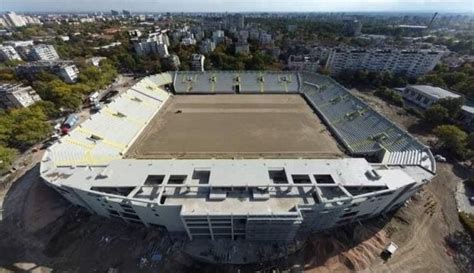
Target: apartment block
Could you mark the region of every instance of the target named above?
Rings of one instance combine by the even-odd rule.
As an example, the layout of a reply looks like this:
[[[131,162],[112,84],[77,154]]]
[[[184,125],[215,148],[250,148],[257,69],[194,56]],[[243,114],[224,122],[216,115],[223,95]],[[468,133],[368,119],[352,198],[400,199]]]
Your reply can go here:
[[[330,71],[332,75],[336,75],[344,71],[353,71],[362,70],[384,72],[389,72],[396,74],[406,75],[412,77],[416,77],[432,71],[443,55],[444,51],[434,50],[400,50],[396,49],[380,50],[369,50],[365,49],[361,50],[345,49],[336,48],[330,52],[326,66]]]
[[[30,86],[26,86],[21,84],[0,84],[0,103],[2,107],[7,109],[10,108],[20,108],[27,107],[41,100],[41,99],[34,89]]]

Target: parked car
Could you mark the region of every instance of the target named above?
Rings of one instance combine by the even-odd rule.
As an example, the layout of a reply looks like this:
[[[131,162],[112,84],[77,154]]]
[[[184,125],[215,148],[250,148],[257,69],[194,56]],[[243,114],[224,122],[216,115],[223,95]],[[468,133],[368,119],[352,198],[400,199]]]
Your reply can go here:
[[[62,134],[64,135],[68,133],[72,128],[79,120],[78,116],[75,114],[70,114],[62,124],[60,129]]]

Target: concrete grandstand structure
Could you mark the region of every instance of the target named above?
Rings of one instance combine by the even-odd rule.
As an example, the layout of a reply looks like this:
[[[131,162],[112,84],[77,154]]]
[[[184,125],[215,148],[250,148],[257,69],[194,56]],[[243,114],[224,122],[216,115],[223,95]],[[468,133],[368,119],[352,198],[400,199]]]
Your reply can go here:
[[[287,241],[301,235],[371,218],[398,208],[436,174],[436,165],[430,150],[414,138],[371,108],[329,77],[311,73],[252,71],[207,72],[181,71],[155,75],[144,78],[48,149],[41,163],[41,175],[44,180],[71,202],[99,215],[145,225],[165,227],[168,231],[186,233],[189,239],[278,240]],[[239,131],[248,129],[243,122],[227,135],[211,138],[210,142],[228,143],[229,149],[219,150],[224,146],[219,146],[207,155],[190,153],[195,142],[204,141],[201,137],[192,135],[199,126],[199,118],[221,116],[224,121],[215,121],[223,131],[228,125],[227,118],[246,114],[251,111],[250,121],[265,117],[264,122],[270,122],[267,128],[260,128],[265,135],[254,136],[254,131],[234,143],[230,138]],[[152,120],[167,113],[175,119],[193,118],[184,130],[187,135],[174,134],[177,141],[185,142],[185,150],[178,150],[168,158],[154,157],[140,157],[141,150],[134,147],[147,139],[164,142],[163,135],[147,134],[151,129],[158,132],[168,129],[166,122],[173,123],[173,119],[156,122]],[[257,148],[286,135],[285,131],[279,127],[280,123],[289,126],[297,134],[287,136],[297,142],[307,131],[316,141],[308,145],[341,146],[339,154],[317,153],[305,154],[300,146],[294,146],[286,139],[281,150],[270,153],[239,154],[239,142],[265,140],[258,143]],[[221,96],[224,103],[218,105],[219,114],[210,113],[214,106],[205,101],[196,101],[197,108],[192,108],[190,100],[179,100],[191,94],[214,101]],[[309,115],[299,103],[298,98],[303,98],[311,108],[310,113],[313,120],[323,122],[314,130],[308,130],[309,122],[299,124],[298,119]],[[325,144],[324,132],[333,136],[338,142]],[[203,135],[219,134],[219,130],[205,128]],[[246,103],[254,99],[259,100],[255,107],[247,107]],[[244,98],[237,106],[231,102],[232,98]],[[295,117],[288,122],[281,120],[284,115]],[[279,98],[274,104],[267,104],[271,97]]]

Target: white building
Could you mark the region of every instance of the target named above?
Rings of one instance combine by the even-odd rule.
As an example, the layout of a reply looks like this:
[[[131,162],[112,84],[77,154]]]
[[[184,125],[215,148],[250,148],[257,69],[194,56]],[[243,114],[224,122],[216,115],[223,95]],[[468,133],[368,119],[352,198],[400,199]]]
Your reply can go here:
[[[23,16],[19,15],[14,12],[7,12],[4,16],[4,18],[8,25],[15,27],[22,27],[27,25],[27,23]]]
[[[259,43],[262,45],[267,45],[272,43],[273,42],[272,37],[272,35],[264,32],[263,32],[261,33],[260,34],[259,39]]]
[[[98,67],[100,66],[100,62],[103,60],[107,59],[106,57],[96,56],[94,57],[88,58],[86,62],[92,64],[94,66]]]
[[[194,39],[193,35],[188,36],[183,38],[182,37],[181,44],[185,46],[195,45],[197,42],[195,38]]]
[[[72,64],[68,64],[70,65],[62,65],[58,70],[58,75],[67,83],[73,83],[77,81],[79,75],[79,71],[76,65]]]
[[[466,127],[470,132],[474,132],[474,106],[470,105],[464,105],[462,108],[460,120]]]
[[[225,34],[223,30],[217,30],[212,33],[212,40],[217,44],[224,42],[225,38]]]
[[[13,46],[0,46],[0,60],[5,61],[9,61],[22,60],[20,56]]]
[[[216,47],[216,43],[213,41],[209,39],[205,39],[201,44],[200,48],[200,52],[203,54],[208,54],[212,53],[215,49]]]
[[[27,107],[41,100],[41,99],[34,89],[30,86],[25,86],[21,84],[0,84],[0,104],[5,108],[18,108]]]
[[[179,57],[175,54],[171,54],[168,58],[169,63],[174,70],[176,70],[180,67],[181,63]]]
[[[34,80],[36,74],[42,71],[47,71],[51,73],[55,74],[62,78],[62,80],[68,83],[73,83],[77,80],[79,73],[77,66],[71,61],[38,61],[20,65],[16,67],[16,73],[21,75],[28,79]]]
[[[319,60],[316,58],[304,55],[290,55],[288,59],[288,69],[290,70],[297,71],[301,71],[305,70],[314,72],[318,71],[319,65]]]
[[[38,45],[33,46],[30,52],[30,59],[34,61],[52,61],[59,60],[60,58],[53,45],[40,44]]]
[[[461,96],[459,95],[439,87],[435,87],[427,85],[409,85],[403,90],[402,95],[405,99],[419,106],[424,109],[428,108],[439,100],[449,98],[461,98]]]
[[[164,35],[162,34],[158,34],[156,35],[152,35],[145,39],[138,40],[138,39],[133,40],[134,42],[134,47],[135,51],[138,55],[142,55],[156,54],[160,56],[162,58],[168,57],[169,56],[168,47],[166,43],[165,42]]]
[[[192,54],[191,59],[191,66],[192,70],[197,71],[202,71],[206,70],[204,68],[205,56],[201,54]]]
[[[390,72],[394,74],[400,74],[412,77],[416,77],[432,71],[445,52],[434,50],[364,50],[348,50],[337,48],[330,52],[326,66],[330,71],[332,75],[336,75],[344,71],[351,71],[364,70],[382,72]]]
[[[250,52],[250,48],[249,43],[241,41],[240,41],[235,44],[235,54],[249,54]]]

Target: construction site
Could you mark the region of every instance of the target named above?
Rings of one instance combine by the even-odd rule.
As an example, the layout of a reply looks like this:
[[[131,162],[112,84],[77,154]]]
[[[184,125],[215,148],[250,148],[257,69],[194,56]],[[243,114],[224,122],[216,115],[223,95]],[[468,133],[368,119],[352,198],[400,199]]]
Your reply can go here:
[[[23,159],[21,168],[1,184],[2,218],[0,225],[0,272],[209,272],[459,272],[459,253],[452,243],[452,235],[461,230],[454,200],[456,184],[473,174],[462,166],[435,162],[428,146],[431,137],[411,130],[418,120],[401,108],[397,109],[377,99],[354,90],[349,91],[328,78],[314,74],[212,73],[176,72],[176,75],[162,74],[142,80],[99,113],[76,128],[47,150],[31,150]],[[391,242],[400,247],[390,259],[382,259],[381,254]],[[175,94],[167,93],[162,86],[174,84]]]

